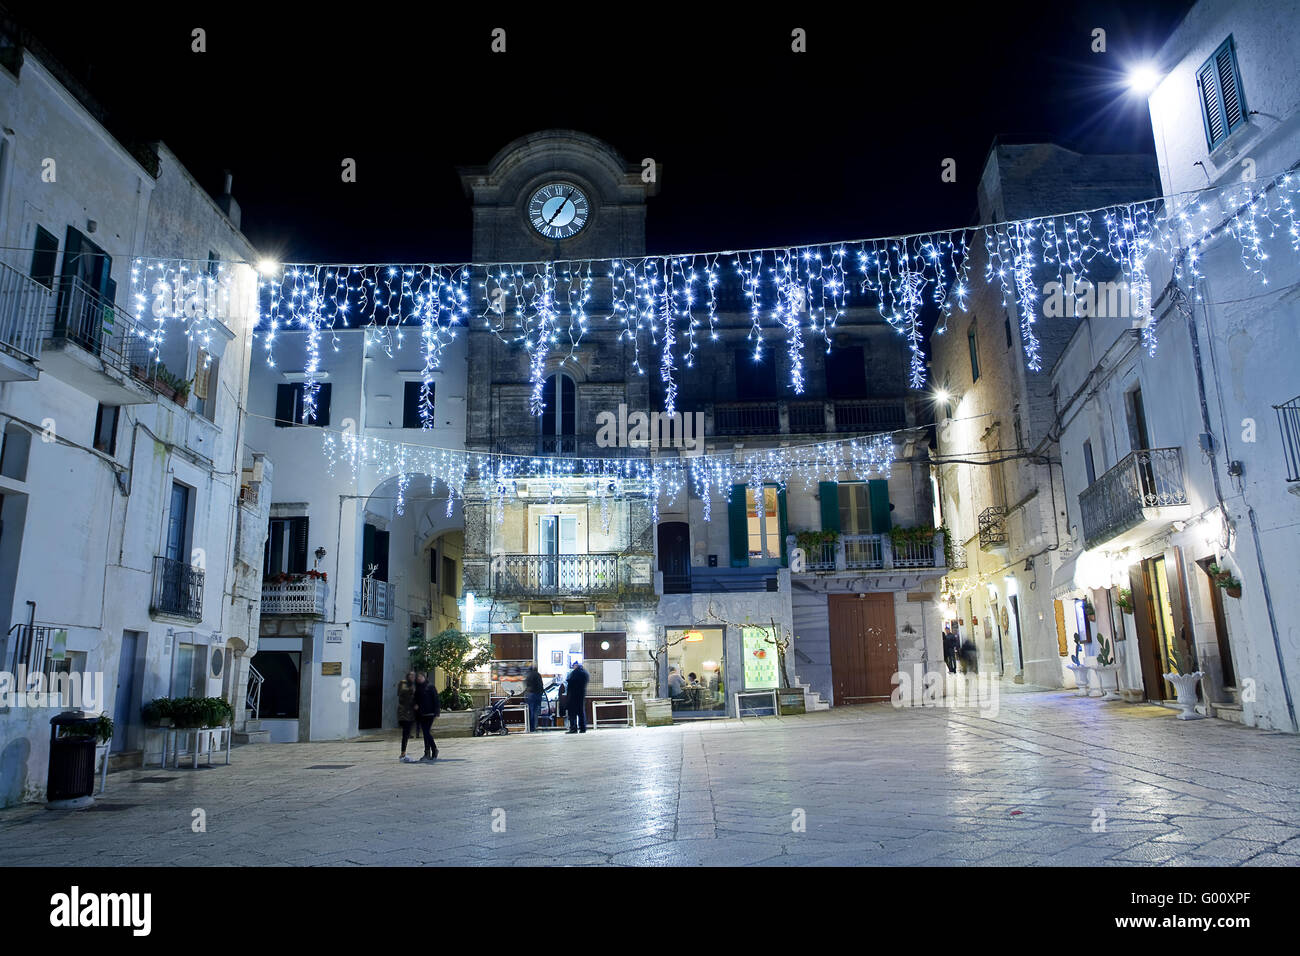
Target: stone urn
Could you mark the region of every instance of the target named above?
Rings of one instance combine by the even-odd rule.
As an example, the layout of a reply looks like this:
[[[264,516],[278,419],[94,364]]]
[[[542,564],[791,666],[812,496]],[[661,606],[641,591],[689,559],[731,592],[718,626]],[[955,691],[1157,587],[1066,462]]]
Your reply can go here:
[[[1076,681],[1076,691],[1074,696],[1088,696],[1090,692],[1090,679],[1089,674],[1091,670],[1090,666],[1082,664],[1072,664],[1066,666],[1073,673]]]
[[[647,726],[646,711],[646,701],[648,697],[650,683],[649,679],[624,679],[623,684],[623,689],[632,699],[637,726]]]
[[[1182,674],[1168,673],[1163,675],[1166,680],[1173,684],[1177,692],[1177,702],[1183,709],[1176,719],[1183,720],[1192,720],[1203,719],[1204,715],[1194,712],[1197,701],[1196,694],[1196,684],[1203,676],[1203,672],[1197,671],[1189,674]]]
[[[1092,696],[1101,696],[1102,701],[1109,701],[1122,700],[1123,698],[1119,691],[1118,665],[1114,664],[1107,665],[1096,665],[1095,669],[1098,675],[1098,679],[1102,693]],[[1113,679],[1113,688],[1107,688],[1108,679],[1107,674]]]

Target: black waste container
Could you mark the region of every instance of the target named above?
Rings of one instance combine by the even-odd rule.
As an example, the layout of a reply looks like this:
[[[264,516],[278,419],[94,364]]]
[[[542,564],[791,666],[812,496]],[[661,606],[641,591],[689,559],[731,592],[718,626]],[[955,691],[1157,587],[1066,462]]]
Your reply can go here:
[[[66,711],[51,718],[51,736],[47,783],[47,801],[53,805],[78,806],[92,803],[95,778],[96,740],[94,728],[98,721],[98,717],[85,715],[82,711]]]

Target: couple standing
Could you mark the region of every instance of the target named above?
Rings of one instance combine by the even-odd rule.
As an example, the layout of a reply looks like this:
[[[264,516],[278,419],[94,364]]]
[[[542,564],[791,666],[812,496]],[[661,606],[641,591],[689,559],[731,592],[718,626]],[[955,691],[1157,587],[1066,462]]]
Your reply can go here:
[[[404,762],[416,762],[416,758],[409,758],[406,751],[413,724],[418,721],[425,742],[425,753],[420,759],[430,761],[438,759],[437,747],[431,733],[433,721],[440,715],[440,705],[438,692],[425,672],[410,671],[398,685],[397,696],[398,722],[402,729],[401,753],[398,759]]]

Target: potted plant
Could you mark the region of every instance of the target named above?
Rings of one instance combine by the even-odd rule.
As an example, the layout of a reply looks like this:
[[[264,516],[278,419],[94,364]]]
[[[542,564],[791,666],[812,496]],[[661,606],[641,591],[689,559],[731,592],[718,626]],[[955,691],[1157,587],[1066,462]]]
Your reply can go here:
[[[151,727],[173,727],[172,700],[166,697],[162,697],[153,700],[143,705],[141,709],[142,720],[145,725]]]
[[[1123,613],[1130,614],[1134,614],[1134,609],[1133,598],[1131,589],[1125,588],[1120,588],[1119,591],[1117,603]]]
[[[1182,712],[1177,715],[1178,720],[1193,720],[1202,719],[1203,715],[1196,713],[1195,708],[1197,702],[1196,691],[1197,682],[1203,677],[1203,673],[1199,671],[1184,674],[1175,648],[1170,648],[1169,657],[1171,672],[1163,675],[1176,689],[1178,703],[1182,708]]]
[[[448,628],[435,635],[424,637],[411,647],[409,669],[428,674],[431,681],[436,670],[441,668],[447,679],[447,687],[440,693],[440,704],[445,709],[440,720],[443,736],[472,736],[477,714],[473,707],[473,697],[463,686],[468,673],[486,664],[491,658],[491,648],[480,645],[468,634],[454,628]]]
[[[1114,653],[1114,644],[1106,638],[1104,634],[1099,633],[1097,637],[1098,643],[1098,651],[1096,659],[1096,668],[1098,672],[1102,693],[1098,696],[1107,701],[1120,700],[1118,670]],[[1113,672],[1115,676],[1115,688],[1111,690],[1106,689],[1104,676],[1105,672]]]
[[[1090,599],[1086,598],[1084,600],[1084,609],[1085,615],[1090,622],[1095,622],[1096,618],[1096,609]]]
[[[1225,591],[1229,597],[1240,598],[1242,591],[1241,582],[1230,571],[1221,568],[1216,564],[1210,564],[1207,569],[1214,583]]]

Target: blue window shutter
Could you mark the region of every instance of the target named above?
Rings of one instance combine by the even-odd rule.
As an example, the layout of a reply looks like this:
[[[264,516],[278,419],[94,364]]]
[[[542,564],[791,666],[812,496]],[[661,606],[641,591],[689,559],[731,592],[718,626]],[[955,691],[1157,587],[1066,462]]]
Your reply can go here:
[[[748,528],[746,502],[746,485],[738,484],[732,486],[728,507],[728,518],[732,567],[747,567],[749,563],[748,552]]]
[[[871,528],[873,534],[889,533],[891,527],[890,507],[888,481],[884,479],[871,479],[869,483],[869,493],[871,516]]]
[[[1247,121],[1248,114],[1233,39],[1230,35],[1196,73],[1208,148],[1212,151]]]
[[[822,531],[840,531],[840,515],[837,482],[819,482],[819,493]]]

